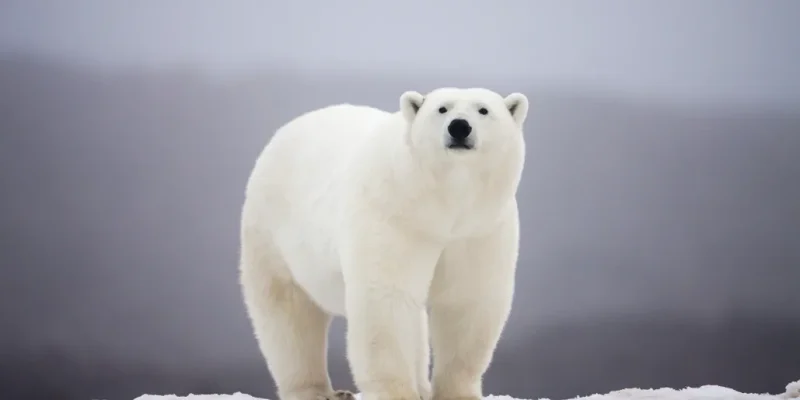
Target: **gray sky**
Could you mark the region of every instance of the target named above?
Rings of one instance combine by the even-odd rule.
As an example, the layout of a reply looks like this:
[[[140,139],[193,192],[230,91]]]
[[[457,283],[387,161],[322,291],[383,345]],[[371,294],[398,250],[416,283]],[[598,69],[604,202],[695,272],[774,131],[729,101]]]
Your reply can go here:
[[[224,73],[278,63],[312,69],[356,68],[381,72],[457,73],[470,75],[519,76],[529,80],[594,85],[650,96],[691,99],[800,103],[800,24],[800,0],[755,1],[751,0],[659,0],[547,1],[499,0],[495,2],[467,0],[356,1],[352,0],[258,1],[140,0],[134,1],[88,0],[53,1],[5,0],[0,5],[0,51],[28,50],[77,62],[115,66],[146,65],[193,65]]]

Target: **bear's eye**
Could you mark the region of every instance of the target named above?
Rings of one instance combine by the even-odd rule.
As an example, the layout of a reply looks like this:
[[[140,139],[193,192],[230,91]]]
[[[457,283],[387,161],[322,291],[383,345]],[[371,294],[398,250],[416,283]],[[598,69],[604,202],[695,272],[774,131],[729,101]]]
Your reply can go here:
[[[482,107],[478,110],[481,115],[486,115],[488,114],[488,110],[487,109]]]
[[[444,114],[448,111],[446,107],[440,107],[438,110],[438,111],[440,114]]]

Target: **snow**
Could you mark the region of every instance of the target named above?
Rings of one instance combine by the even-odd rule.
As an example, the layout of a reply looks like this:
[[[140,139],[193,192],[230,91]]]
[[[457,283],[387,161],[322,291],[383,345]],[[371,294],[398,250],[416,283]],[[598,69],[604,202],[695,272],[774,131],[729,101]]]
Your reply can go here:
[[[667,388],[653,389],[642,389],[634,388],[624,389],[604,394],[597,394],[573,398],[568,400],[707,400],[775,400],[800,399],[800,380],[787,384],[785,393],[777,394],[759,394],[741,393],[732,389],[720,386],[710,385],[692,388],[678,389]],[[265,400],[241,393],[232,394],[213,394],[180,396],[172,395],[143,395],[133,400]],[[526,400],[503,395],[488,395],[483,400]],[[550,399],[538,399],[542,400],[552,400]]]

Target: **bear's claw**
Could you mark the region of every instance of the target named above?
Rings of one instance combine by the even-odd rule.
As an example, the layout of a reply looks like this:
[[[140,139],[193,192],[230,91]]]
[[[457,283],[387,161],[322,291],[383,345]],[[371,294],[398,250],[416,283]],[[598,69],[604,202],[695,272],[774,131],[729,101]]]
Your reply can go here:
[[[327,396],[325,395],[321,395],[317,397],[317,400],[355,400],[355,396],[352,392],[344,390],[338,390]]]

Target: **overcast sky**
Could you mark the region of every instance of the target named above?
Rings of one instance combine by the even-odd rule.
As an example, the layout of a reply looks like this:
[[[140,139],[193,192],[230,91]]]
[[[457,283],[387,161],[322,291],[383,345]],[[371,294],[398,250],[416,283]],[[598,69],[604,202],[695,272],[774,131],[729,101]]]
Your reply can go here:
[[[800,104],[800,0],[609,0],[597,1],[557,0],[547,1],[525,0],[438,0],[366,1],[345,0],[263,1],[148,0],[126,1],[102,0],[3,0],[0,4],[0,48],[2,52],[25,50],[85,63],[109,65],[151,65],[190,64],[221,72],[262,67],[274,62],[317,68],[359,68],[376,71],[438,71],[485,75],[517,75],[539,80],[579,82],[639,93],[694,98],[790,102]]]

